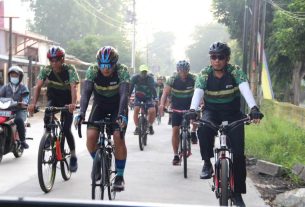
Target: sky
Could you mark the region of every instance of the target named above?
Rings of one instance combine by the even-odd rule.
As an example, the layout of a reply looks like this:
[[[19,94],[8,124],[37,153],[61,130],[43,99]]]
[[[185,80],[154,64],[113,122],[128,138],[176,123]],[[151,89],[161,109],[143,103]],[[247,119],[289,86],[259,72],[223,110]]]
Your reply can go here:
[[[145,47],[146,43],[152,41],[152,34],[158,31],[172,31],[176,36],[176,42],[174,48],[174,59],[185,59],[185,50],[188,45],[192,43],[191,35],[196,25],[204,25],[213,22],[213,16],[211,12],[211,6],[212,0],[136,0],[137,30],[136,36],[137,42],[136,48],[140,49]]]

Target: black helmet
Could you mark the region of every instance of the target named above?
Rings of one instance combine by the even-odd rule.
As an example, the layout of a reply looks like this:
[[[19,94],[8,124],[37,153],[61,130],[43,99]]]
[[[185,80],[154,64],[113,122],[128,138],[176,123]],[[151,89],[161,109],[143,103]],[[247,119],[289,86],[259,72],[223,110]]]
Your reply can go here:
[[[228,57],[230,56],[231,52],[230,48],[226,43],[222,42],[215,42],[210,46],[209,50],[209,54],[218,53],[223,54]]]

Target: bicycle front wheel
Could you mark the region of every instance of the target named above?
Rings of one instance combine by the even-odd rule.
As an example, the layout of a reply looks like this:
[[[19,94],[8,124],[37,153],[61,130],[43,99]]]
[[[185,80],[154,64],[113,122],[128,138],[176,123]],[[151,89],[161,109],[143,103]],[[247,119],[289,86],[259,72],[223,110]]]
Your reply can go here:
[[[183,164],[184,174],[184,178],[187,178],[187,159],[188,153],[187,146],[188,148],[187,138],[188,140],[187,134],[186,132],[182,132],[182,150]]]
[[[219,176],[221,180],[220,181],[220,189],[221,187],[219,202],[220,206],[228,206],[229,192],[228,180],[229,170],[228,163],[226,159],[222,159],[220,163],[221,167],[220,172],[220,176]]]
[[[49,133],[45,133],[42,138],[40,142],[38,153],[38,177],[40,186],[42,190],[46,193],[50,192],[54,184],[56,172],[56,166],[57,162],[55,154],[55,149],[52,147],[54,146],[52,142],[51,136]]]
[[[96,150],[96,154],[93,163],[92,171],[91,175],[92,181],[92,198],[93,200],[97,198],[104,199],[104,195],[103,180],[101,177],[102,160],[102,156],[101,153],[102,153],[101,149]]]
[[[143,118],[143,124],[144,122],[143,127],[143,131],[144,131],[143,135],[142,139],[143,137],[143,142],[144,146],[147,146],[147,139],[148,131],[147,133],[148,127],[148,122],[146,118]]]
[[[108,163],[107,161],[108,176],[107,174],[108,182],[108,196],[109,200],[114,200],[116,195],[116,191],[114,189],[114,183],[116,175],[116,171],[115,160],[114,152],[110,152],[112,153],[108,154],[107,159]]]
[[[140,116],[139,121],[139,127],[138,125],[139,132],[139,136],[138,134],[139,140],[139,147],[142,152],[144,149],[143,137],[146,132],[145,133],[144,124],[144,117],[142,116]]]
[[[65,136],[62,136],[61,141],[61,151],[63,159],[63,160],[60,161],[61,172],[62,176],[65,181],[69,180],[71,177],[71,173],[69,165],[69,163],[71,156],[70,150],[67,143]]]

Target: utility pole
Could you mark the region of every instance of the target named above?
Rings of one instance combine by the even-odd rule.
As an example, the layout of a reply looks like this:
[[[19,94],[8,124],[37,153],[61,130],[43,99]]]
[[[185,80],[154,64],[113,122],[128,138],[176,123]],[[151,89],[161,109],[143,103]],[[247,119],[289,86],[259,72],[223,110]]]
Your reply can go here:
[[[18,17],[11,17],[1,16],[0,18],[9,18],[9,53],[8,58],[9,56],[8,61],[8,68],[10,68],[12,64],[12,22],[13,18],[20,18]]]
[[[136,4],[135,0],[133,0],[133,8],[132,17],[133,31],[132,46],[131,64],[131,66],[133,69],[134,74],[136,72],[135,63],[135,26],[136,20],[135,15],[136,17],[135,10],[135,2]]]

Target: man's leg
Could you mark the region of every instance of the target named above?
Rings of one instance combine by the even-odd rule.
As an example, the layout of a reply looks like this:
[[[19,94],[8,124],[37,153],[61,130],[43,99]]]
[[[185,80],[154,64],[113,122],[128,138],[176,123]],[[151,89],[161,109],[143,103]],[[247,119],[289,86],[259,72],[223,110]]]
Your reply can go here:
[[[177,113],[172,113],[172,145],[174,154],[174,158],[172,162],[173,165],[178,165],[180,164],[180,160],[178,152],[180,139],[179,136],[180,127],[182,120],[182,115],[181,115]]]
[[[28,150],[29,146],[26,142],[25,137],[25,126],[24,121],[26,118],[26,112],[22,111],[18,111],[16,114],[16,116],[14,120],[15,125],[16,123],[18,134],[19,134],[19,138],[21,143],[21,147]]]
[[[124,190],[124,173],[126,162],[127,154],[127,150],[124,137],[121,137],[121,132],[117,130],[115,130],[113,134],[114,143],[115,147],[115,155],[116,171],[117,171],[114,187],[116,190],[120,191]]]
[[[136,127],[134,133],[136,135],[140,134],[139,133],[138,125],[139,121],[139,116],[138,118],[139,114],[140,108],[135,102],[134,111],[134,116],[133,114],[134,123]]]
[[[152,106],[148,108],[148,118],[149,128],[149,132],[150,134],[154,134],[153,125],[153,124],[155,120],[156,115],[156,111],[154,106]]]

